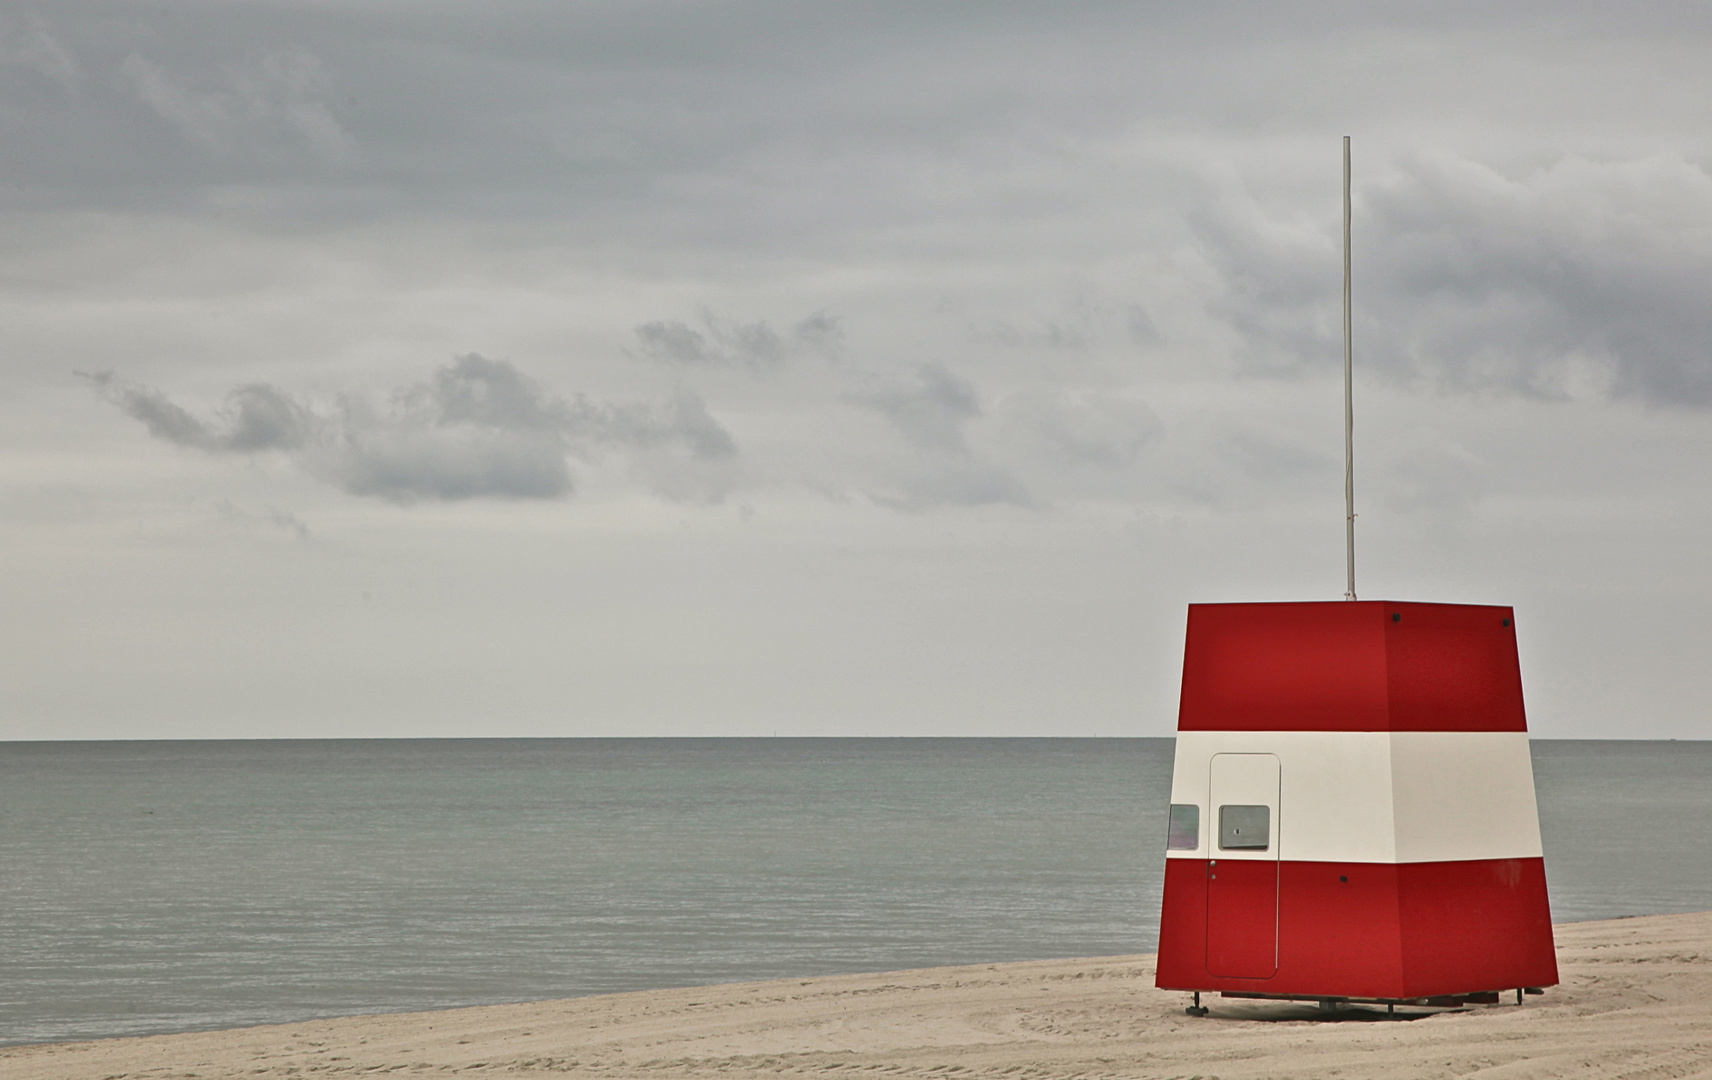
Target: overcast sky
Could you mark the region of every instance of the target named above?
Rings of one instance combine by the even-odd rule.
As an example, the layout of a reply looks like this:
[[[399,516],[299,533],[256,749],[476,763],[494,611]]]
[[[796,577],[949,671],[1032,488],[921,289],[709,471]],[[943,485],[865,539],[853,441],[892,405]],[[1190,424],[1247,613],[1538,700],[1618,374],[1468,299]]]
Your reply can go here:
[[[1712,11],[1704,6],[928,3],[8,3],[0,27],[0,738],[526,735],[1165,735],[1174,728],[1186,604],[1342,596],[1341,136],[1353,136],[1359,589],[1365,598],[1515,605],[1532,731],[1546,737],[1712,737],[1712,91]]]

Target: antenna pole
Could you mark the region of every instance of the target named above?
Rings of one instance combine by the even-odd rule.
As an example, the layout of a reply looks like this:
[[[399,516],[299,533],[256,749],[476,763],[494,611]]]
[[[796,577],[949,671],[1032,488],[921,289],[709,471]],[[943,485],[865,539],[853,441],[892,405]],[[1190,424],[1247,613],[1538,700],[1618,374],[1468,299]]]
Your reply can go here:
[[[1355,576],[1355,525],[1353,451],[1353,388],[1351,256],[1351,160],[1350,137],[1346,135],[1343,140],[1343,265],[1344,415],[1347,584],[1345,600],[1357,600]]]

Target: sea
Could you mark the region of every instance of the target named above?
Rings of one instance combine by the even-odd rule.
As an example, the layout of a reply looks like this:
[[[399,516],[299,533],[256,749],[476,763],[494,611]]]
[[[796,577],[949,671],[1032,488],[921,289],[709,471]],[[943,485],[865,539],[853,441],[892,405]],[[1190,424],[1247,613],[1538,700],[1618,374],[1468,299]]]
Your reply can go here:
[[[1172,753],[1171,739],[758,739],[0,742],[0,1045],[106,1037],[787,977],[1154,950]],[[1712,742],[1536,741],[1533,754],[1554,919],[1568,921],[1712,908]]]

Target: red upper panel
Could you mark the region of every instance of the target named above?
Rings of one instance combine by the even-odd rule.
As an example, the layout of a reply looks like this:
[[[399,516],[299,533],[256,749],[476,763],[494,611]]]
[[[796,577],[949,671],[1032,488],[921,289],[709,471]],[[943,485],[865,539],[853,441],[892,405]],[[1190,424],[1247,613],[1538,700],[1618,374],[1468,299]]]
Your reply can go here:
[[[1446,731],[1526,731],[1526,725],[1512,611],[1509,607],[1365,601],[1189,605],[1179,730]]]

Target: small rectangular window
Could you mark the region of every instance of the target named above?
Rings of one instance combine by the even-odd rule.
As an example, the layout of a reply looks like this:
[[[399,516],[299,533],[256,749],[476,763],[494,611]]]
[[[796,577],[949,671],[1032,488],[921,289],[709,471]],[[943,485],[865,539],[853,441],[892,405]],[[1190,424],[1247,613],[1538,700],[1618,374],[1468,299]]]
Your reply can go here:
[[[1168,850],[1199,850],[1199,806],[1194,804],[1173,804],[1170,806],[1168,832]]]
[[[1222,850],[1267,850],[1269,846],[1270,807],[1263,805],[1222,805],[1219,809],[1219,845]]]

